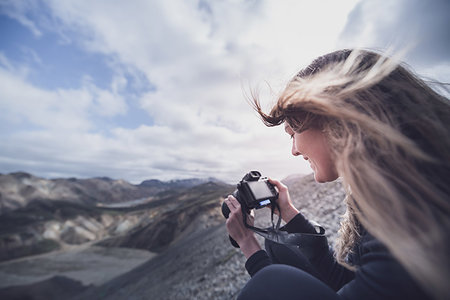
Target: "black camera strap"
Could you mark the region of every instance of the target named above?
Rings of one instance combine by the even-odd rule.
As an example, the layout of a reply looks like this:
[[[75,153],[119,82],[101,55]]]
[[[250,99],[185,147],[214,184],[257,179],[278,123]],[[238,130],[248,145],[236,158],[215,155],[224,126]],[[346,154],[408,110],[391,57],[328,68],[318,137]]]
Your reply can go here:
[[[297,246],[302,247],[309,247],[309,244],[314,243],[314,240],[318,238],[323,239],[325,238],[325,229],[320,225],[314,221],[310,221],[314,227],[317,233],[289,233],[285,231],[280,230],[281,221],[282,219],[281,215],[281,211],[277,202],[272,200],[271,207],[271,218],[272,226],[265,228],[260,228],[252,226],[247,223],[247,213],[243,209],[244,224],[245,226],[266,239],[280,244],[284,244]],[[274,214],[276,208],[279,213],[278,219],[276,225],[274,223]]]

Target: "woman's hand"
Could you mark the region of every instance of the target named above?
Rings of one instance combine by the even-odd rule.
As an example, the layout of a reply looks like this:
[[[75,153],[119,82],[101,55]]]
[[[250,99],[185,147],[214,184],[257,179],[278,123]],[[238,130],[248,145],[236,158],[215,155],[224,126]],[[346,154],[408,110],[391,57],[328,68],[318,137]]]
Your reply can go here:
[[[243,216],[241,206],[237,199],[230,195],[225,201],[225,202],[230,210],[229,216],[226,222],[226,227],[229,234],[239,245],[241,250],[247,259],[257,251],[262,250],[255,236],[254,232],[245,226],[243,222]],[[247,218],[247,223],[253,226],[254,220],[252,216],[248,215]]]
[[[277,201],[281,211],[281,216],[283,220],[287,223],[299,213],[299,212],[294,206],[292,203],[287,186],[277,180],[269,178],[269,182],[276,186],[279,192],[279,197]],[[279,215],[278,210],[275,210],[275,214]]]

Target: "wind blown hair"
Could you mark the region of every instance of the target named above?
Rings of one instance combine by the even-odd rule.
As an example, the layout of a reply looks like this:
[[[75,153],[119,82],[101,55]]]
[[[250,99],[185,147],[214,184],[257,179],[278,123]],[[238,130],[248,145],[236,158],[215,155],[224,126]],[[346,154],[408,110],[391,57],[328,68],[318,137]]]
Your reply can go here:
[[[448,99],[434,90],[405,67],[389,57],[366,50],[341,50],[318,58],[289,82],[269,114],[264,113],[257,97],[253,97],[253,104],[266,126],[276,126],[286,122],[297,132],[310,128],[320,128],[327,137],[339,176],[343,179],[347,195],[346,199],[347,211],[341,224],[340,235],[336,247],[336,257],[339,262],[350,269],[354,268],[346,259],[359,238],[361,225],[387,247],[393,255],[427,292],[437,298],[444,298],[450,294],[450,245],[450,105]]]

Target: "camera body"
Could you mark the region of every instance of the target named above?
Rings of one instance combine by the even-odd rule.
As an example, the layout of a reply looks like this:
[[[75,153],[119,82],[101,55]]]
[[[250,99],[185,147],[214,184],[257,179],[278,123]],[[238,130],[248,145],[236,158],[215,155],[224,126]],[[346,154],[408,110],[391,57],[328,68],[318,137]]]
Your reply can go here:
[[[253,209],[259,209],[269,205],[273,202],[278,199],[278,193],[274,185],[269,182],[267,177],[262,177],[260,172],[256,171],[249,171],[237,185],[237,189],[232,194],[238,201],[241,205],[242,210],[248,213]],[[230,210],[224,201],[222,204],[222,213],[225,218],[229,218]],[[239,245],[229,236],[232,246],[239,247]],[[247,227],[248,226],[244,218],[244,222]]]
[[[256,171],[249,171],[237,185],[237,190],[232,194],[246,209],[248,212],[252,209],[259,209],[271,204],[271,202],[276,200],[278,197],[278,193],[273,185],[269,182],[267,177],[262,177],[260,172]]]

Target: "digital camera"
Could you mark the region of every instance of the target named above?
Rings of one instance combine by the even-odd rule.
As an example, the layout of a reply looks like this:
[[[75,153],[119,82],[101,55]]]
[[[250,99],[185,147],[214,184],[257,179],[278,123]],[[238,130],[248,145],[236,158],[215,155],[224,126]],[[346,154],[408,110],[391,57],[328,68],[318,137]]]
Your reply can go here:
[[[261,177],[261,173],[257,171],[251,171],[245,175],[241,181],[237,185],[237,190],[233,192],[233,196],[249,211],[252,209],[258,209],[269,205],[278,198],[278,193],[273,185],[269,182],[267,177]]]
[[[249,171],[237,185],[237,189],[232,194],[237,200],[241,204],[241,208],[244,213],[244,222],[245,226],[253,230],[258,230],[257,228],[247,224],[246,219],[246,215],[249,214],[252,209],[257,209],[262,208],[271,204],[277,204],[275,202],[278,198],[278,193],[274,185],[270,183],[266,177],[261,177],[261,173],[257,171]],[[229,208],[224,201],[222,204],[222,213],[226,219],[229,217],[230,212]],[[238,243],[229,236],[229,238],[233,246],[239,248]]]
[[[238,201],[243,209],[248,213],[253,209],[259,209],[271,204],[274,201],[278,199],[278,193],[274,185],[270,183],[266,177],[262,177],[260,172],[256,171],[249,171],[237,185],[237,189],[232,194]],[[224,202],[222,206],[222,212],[227,219],[230,212],[227,205]]]
[[[262,236],[267,240],[282,244],[299,246],[303,244],[307,245],[311,245],[311,239],[320,238],[326,243],[326,239],[324,235],[325,231],[322,226],[314,222],[310,221],[315,227],[317,234],[307,233],[289,233],[280,229],[281,219],[282,221],[281,211],[277,201],[279,195],[274,185],[270,183],[266,177],[262,177],[259,171],[251,171],[245,175],[241,181],[237,185],[237,190],[233,191],[233,196],[237,199],[241,206],[243,217],[243,221],[245,226],[256,233]],[[259,228],[247,223],[247,216],[252,209],[258,209],[271,204],[272,216],[271,214],[272,226],[267,228]],[[222,213],[226,219],[229,217],[230,211],[225,201],[222,204]],[[239,244],[229,235],[230,242],[233,246],[239,248]],[[276,209],[278,212],[278,220],[275,226],[273,216]]]

